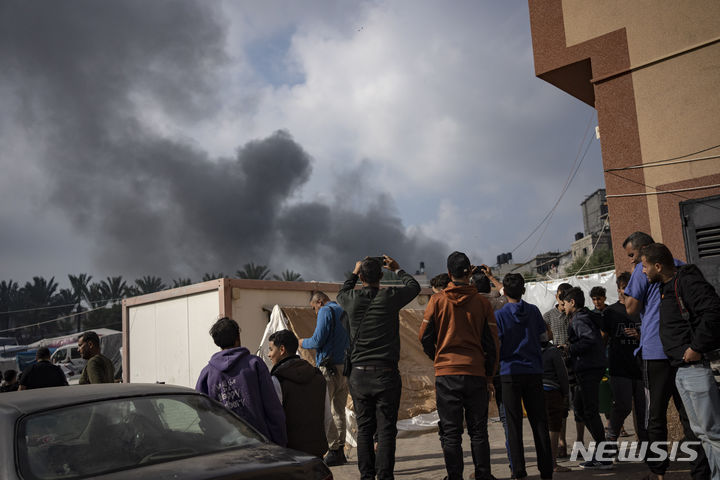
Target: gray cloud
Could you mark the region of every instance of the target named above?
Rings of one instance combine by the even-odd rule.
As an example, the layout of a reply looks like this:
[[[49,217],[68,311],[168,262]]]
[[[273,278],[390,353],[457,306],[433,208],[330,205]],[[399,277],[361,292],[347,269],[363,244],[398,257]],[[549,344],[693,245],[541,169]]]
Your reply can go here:
[[[141,119],[156,108],[168,116],[192,121],[212,114],[222,103],[222,86],[215,75],[227,62],[224,50],[225,28],[210,3],[186,1],[159,2],[129,1],[105,3],[82,1],[71,4],[36,2],[4,3],[0,10],[0,62],[5,68],[3,91],[11,91],[15,98],[2,103],[14,106],[14,117],[43,146],[38,164],[43,180],[51,186],[45,200],[69,218],[82,235],[92,238],[94,265],[108,273],[199,276],[204,271],[232,272],[244,262],[268,263],[280,272],[287,264],[298,265],[305,277],[338,278],[365,254],[398,253],[399,260],[407,265],[423,260],[439,270],[448,248],[439,241],[406,232],[390,198],[380,195],[360,209],[345,204],[347,193],[355,189],[358,181],[336,184],[336,193],[329,202],[293,202],[293,198],[312,175],[312,158],[286,131],[278,131],[265,138],[245,143],[234,158],[210,158],[200,147],[159,132],[158,127]]]

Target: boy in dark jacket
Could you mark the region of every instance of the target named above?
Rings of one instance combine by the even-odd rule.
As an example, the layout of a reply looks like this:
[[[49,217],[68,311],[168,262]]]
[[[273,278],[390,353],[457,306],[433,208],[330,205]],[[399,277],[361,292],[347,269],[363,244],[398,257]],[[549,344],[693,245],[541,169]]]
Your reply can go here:
[[[326,388],[326,381],[321,371],[296,354],[299,343],[294,333],[289,330],[281,330],[269,335],[269,357],[273,364],[271,372],[272,379],[285,413],[288,447],[297,450],[321,457],[328,449],[325,424],[329,422],[329,401]]]
[[[565,311],[570,319],[568,327],[568,344],[562,347],[570,358],[571,364],[576,377],[577,391],[574,401],[575,414],[581,418],[595,441],[599,443],[605,441],[605,433],[602,421],[599,414],[599,385],[602,379],[606,366],[605,348],[600,331],[601,320],[599,315],[592,312],[585,307],[585,299],[583,291],[579,287],[575,287],[565,294],[564,299]],[[580,468],[591,469],[612,469],[612,462],[594,459],[580,464]]]
[[[238,324],[233,320],[224,316],[210,328],[210,333],[216,345],[223,349],[211,357],[209,363],[200,373],[195,389],[222,403],[229,409],[245,420],[276,444],[283,446],[287,446],[287,439],[284,411],[273,386],[269,371],[263,360],[249,352],[247,348],[241,347]]]
[[[564,466],[557,465],[558,442],[561,434],[563,418],[567,417],[569,390],[569,383],[567,370],[561,352],[545,338],[542,342],[543,384],[548,421],[548,425],[555,472],[567,472],[571,470]]]
[[[712,285],[706,281],[701,271],[694,265],[676,267],[671,253],[665,245],[656,243],[646,247],[641,251],[643,270],[651,283],[661,283],[660,336],[664,351],[668,357],[672,368],[676,369],[675,382],[683,403],[691,429],[701,442],[707,457],[713,479],[720,479],[720,395],[709,362],[717,359],[720,347],[720,298]]]
[[[503,280],[503,287],[508,303],[495,313],[500,344],[500,371],[503,399],[505,404],[513,477],[520,479],[528,476],[525,468],[524,447],[522,437],[523,403],[526,409],[528,419],[532,429],[541,479],[552,479],[553,461],[548,428],[542,379],[543,375],[541,336],[546,335],[546,326],[537,307],[522,300],[525,289],[522,274],[507,274]]]

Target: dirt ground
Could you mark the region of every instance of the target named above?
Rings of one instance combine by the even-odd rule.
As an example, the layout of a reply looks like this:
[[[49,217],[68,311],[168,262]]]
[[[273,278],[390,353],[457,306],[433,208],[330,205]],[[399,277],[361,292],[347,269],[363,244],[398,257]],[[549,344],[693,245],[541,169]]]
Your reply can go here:
[[[417,436],[398,439],[397,444],[395,471],[395,478],[412,480],[443,479],[446,473],[438,436],[435,431]],[[560,464],[572,468],[571,472],[554,474],[554,479],[569,480],[611,478],[639,480],[650,471],[643,463],[615,463],[613,470],[593,471],[585,471],[577,466],[580,462],[565,461]],[[492,474],[500,480],[510,478],[504,435],[501,423],[495,419],[491,419],[489,426],[489,436],[491,447]],[[530,427],[526,419],[523,431],[525,440],[525,455],[529,479],[540,479],[537,465]],[[335,480],[355,480],[359,478],[357,466],[356,451],[351,449],[347,465],[331,468]],[[689,478],[689,467],[687,463],[675,462],[666,476],[666,480],[677,480]],[[465,479],[473,472],[472,461],[469,449],[469,438],[464,434],[463,445],[465,456]],[[568,426],[568,439],[569,443],[575,440],[574,424]],[[627,431],[633,433],[631,419],[624,424]],[[590,437],[586,432],[586,445]],[[632,435],[628,440],[634,440]]]

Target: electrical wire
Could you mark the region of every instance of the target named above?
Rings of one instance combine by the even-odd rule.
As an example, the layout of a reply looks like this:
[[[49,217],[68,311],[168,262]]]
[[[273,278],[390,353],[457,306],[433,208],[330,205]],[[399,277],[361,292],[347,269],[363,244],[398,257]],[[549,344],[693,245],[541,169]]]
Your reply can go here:
[[[694,162],[698,161],[702,161],[720,158],[720,155],[710,155],[712,156],[700,157],[691,159],[679,160],[668,160],[661,162],[655,162],[625,167],[621,167],[608,169],[604,170],[606,172],[619,171],[637,169],[647,168],[668,166],[681,164]]]
[[[606,219],[603,224],[603,228],[602,228],[594,245],[592,251],[594,252],[601,239],[606,228],[609,224],[609,221]],[[572,277],[570,278],[576,278],[578,273],[582,271],[585,267],[591,258],[592,254],[588,255],[585,261],[578,271],[574,273]]]
[[[592,137],[591,135],[588,143],[583,152],[583,146],[587,138],[587,135],[590,130],[591,124],[594,117],[594,110],[590,116],[586,130],[582,140],[580,144],[578,152],[570,174],[558,198],[550,210],[541,221],[530,233],[527,237],[511,250],[511,254],[519,248],[537,232],[542,226],[547,221],[551,218],[576,175],[592,144]],[[582,157],[580,155],[582,151]]]
[[[651,188],[657,191],[662,192],[668,193],[684,200],[697,200],[679,194],[679,193],[671,191],[665,191],[653,186],[650,186],[642,182],[631,179],[614,172],[607,172],[610,174],[624,180],[643,186],[647,188]],[[699,200],[697,201],[708,207],[715,209],[720,210],[720,208],[713,205],[705,201]]]
[[[72,304],[67,304],[51,306],[39,307],[0,312],[0,315],[27,312],[45,310],[61,308],[72,306],[76,306],[78,303],[70,303]],[[123,298],[115,298],[113,299],[105,299],[95,300],[87,302],[91,305],[96,304],[103,303],[115,302]]]
[[[683,159],[690,156],[699,154],[720,147],[720,144],[718,144],[707,148],[683,155],[665,159],[653,161],[631,166],[614,168],[609,169],[605,170],[606,172],[623,170],[637,168],[642,168],[648,166],[676,160]],[[717,156],[711,156],[706,158],[692,159],[688,161],[703,160],[708,159],[717,158]]]
[[[60,317],[50,320],[39,322],[37,322],[21,326],[11,328],[3,330],[0,330],[0,333],[3,333],[22,329],[35,327],[46,324],[56,322],[81,315],[87,314],[99,310],[106,308],[104,307],[98,307],[96,308]]]

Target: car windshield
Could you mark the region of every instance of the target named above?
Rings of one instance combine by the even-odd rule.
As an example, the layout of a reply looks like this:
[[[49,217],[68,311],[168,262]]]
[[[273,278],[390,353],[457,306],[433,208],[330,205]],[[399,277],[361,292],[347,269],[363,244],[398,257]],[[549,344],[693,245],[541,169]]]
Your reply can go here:
[[[167,395],[114,399],[52,410],[27,416],[20,422],[17,438],[20,469],[23,478],[42,480],[83,478],[145,465],[254,445],[264,442],[261,436],[224,408],[201,395]]]

